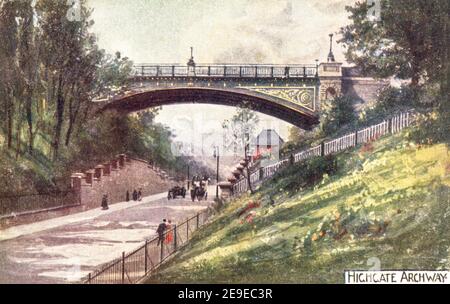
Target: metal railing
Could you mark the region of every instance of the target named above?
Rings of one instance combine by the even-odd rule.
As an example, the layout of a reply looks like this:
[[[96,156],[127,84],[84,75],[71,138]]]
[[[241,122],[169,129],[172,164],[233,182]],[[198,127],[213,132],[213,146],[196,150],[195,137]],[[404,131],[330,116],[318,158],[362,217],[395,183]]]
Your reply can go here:
[[[164,233],[161,243],[158,236],[150,240],[146,240],[144,244],[131,252],[127,253],[123,252],[122,256],[104,265],[99,269],[91,273],[86,277],[82,279],[82,282],[88,284],[133,284],[139,281],[143,278],[155,272],[159,267],[163,263],[171,256],[186,244],[191,238],[194,232],[200,227],[205,224],[211,215],[210,209],[205,209],[180,224],[175,225],[170,229]]]
[[[324,142],[320,145],[315,146],[309,149],[294,154],[289,158],[283,159],[276,163],[259,169],[260,173],[251,178],[251,184],[261,182],[271,177],[281,168],[293,161],[295,163],[318,156],[323,156],[337,153],[364,143],[376,140],[385,135],[397,133],[410,126],[415,122],[413,111],[407,111],[394,116],[382,122],[354,132],[345,135],[333,140]],[[233,192],[235,195],[248,191],[248,183],[245,177],[237,181],[233,186]]]
[[[14,195],[0,196],[0,218],[8,217],[16,215],[45,211],[50,209],[61,208],[69,206],[77,205],[79,204],[76,193],[71,190],[66,191],[61,191],[48,193],[34,194],[24,194]]]
[[[244,78],[312,78],[317,77],[317,65],[298,64],[292,65],[283,65],[255,64],[251,65],[227,64],[201,64],[194,67],[175,64],[140,64],[133,67],[132,76],[137,77],[221,77]]]

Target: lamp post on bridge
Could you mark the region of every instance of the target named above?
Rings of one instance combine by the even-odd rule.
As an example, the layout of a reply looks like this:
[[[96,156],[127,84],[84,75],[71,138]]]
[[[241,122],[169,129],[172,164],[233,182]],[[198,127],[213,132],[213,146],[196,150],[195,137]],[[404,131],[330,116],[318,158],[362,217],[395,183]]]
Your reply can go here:
[[[191,56],[187,64],[187,76],[196,76],[195,68],[196,66],[193,55],[193,47],[190,47],[191,52]]]
[[[319,71],[319,59],[315,59],[316,65],[316,72],[315,77],[318,78],[319,74],[318,69]]]
[[[333,34],[329,34],[330,40],[330,48],[327,60],[329,62],[335,62],[335,59],[332,49],[333,40],[332,42],[333,36]]]

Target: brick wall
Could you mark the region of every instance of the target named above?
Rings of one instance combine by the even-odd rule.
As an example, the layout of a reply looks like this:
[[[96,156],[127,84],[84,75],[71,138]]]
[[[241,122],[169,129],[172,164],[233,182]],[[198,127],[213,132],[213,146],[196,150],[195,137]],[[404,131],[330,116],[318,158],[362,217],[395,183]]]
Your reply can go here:
[[[108,200],[110,204],[125,201],[127,189],[130,194],[130,200],[134,189],[138,190],[142,187],[142,195],[146,196],[167,191],[174,184],[165,172],[156,167],[151,166],[148,162],[142,160],[130,158],[122,154],[110,162],[100,165],[91,170],[89,170],[84,173],[74,173],[72,176],[72,189],[78,193],[77,200],[87,209],[96,208],[100,207],[103,194],[108,194]]]
[[[352,97],[360,103],[356,107],[357,111],[358,110],[374,103],[380,90],[389,85],[389,80],[379,80],[371,78],[355,77],[345,77],[342,81],[342,93],[348,96]]]

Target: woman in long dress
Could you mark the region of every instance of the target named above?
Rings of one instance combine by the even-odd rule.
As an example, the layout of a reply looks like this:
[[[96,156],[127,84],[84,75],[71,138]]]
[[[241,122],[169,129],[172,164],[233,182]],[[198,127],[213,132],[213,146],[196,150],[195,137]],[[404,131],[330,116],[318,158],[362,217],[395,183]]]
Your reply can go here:
[[[104,194],[102,199],[101,206],[103,210],[105,210],[109,209],[108,204],[108,195],[106,194]]]
[[[166,225],[166,234],[165,243],[168,244],[172,243],[173,239],[173,233],[172,229],[171,220],[168,220],[168,223]]]

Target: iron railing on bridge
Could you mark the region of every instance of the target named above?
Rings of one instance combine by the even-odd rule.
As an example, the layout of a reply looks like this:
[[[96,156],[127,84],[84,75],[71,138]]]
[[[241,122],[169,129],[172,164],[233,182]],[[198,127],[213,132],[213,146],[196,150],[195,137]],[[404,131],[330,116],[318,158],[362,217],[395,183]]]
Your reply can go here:
[[[333,140],[324,142],[323,144],[315,146],[311,148],[294,154],[289,158],[283,159],[276,163],[259,169],[259,170],[250,174],[250,181],[252,184],[261,182],[271,177],[281,168],[292,162],[296,163],[303,160],[318,156],[331,154],[340,152],[349,148],[375,140],[387,134],[395,134],[412,125],[415,120],[413,111],[406,111],[383,121],[382,122],[345,135]],[[233,193],[237,195],[249,190],[247,178],[243,177],[233,185]]]
[[[158,242],[159,237],[150,240],[146,240],[143,245],[131,252],[127,253],[123,252],[122,256],[104,265],[99,269],[91,273],[86,277],[82,279],[82,283],[93,284],[132,284],[136,283],[145,277],[155,272],[161,264],[186,244],[191,238],[193,233],[200,227],[205,224],[211,215],[211,210],[208,208],[198,213],[180,224],[174,226],[169,230],[164,233],[163,242]]]
[[[306,65],[302,64],[290,65],[277,65],[255,64],[251,65],[227,64],[203,64],[190,67],[177,64],[164,64],[160,65],[154,64],[140,64],[133,67],[132,76],[139,77],[219,77],[242,78],[313,78],[318,76],[316,65]]]

